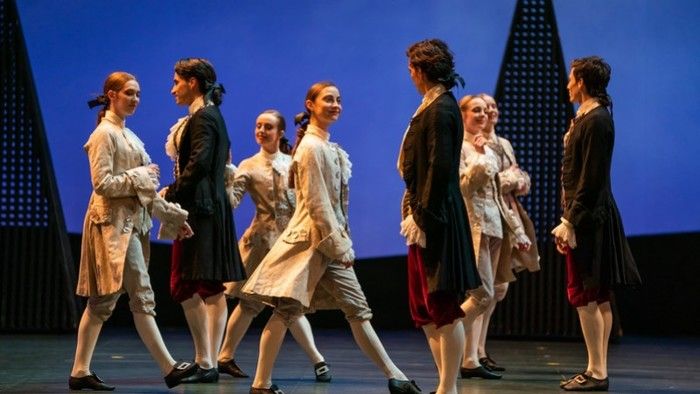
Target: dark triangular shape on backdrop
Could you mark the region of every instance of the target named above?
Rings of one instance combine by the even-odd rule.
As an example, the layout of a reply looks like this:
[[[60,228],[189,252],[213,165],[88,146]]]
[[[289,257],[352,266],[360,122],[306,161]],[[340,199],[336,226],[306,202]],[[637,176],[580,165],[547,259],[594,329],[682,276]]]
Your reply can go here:
[[[552,0],[519,0],[516,6],[494,96],[499,106],[500,116],[497,133],[511,141],[520,166],[530,174],[532,186],[530,195],[521,200],[535,225],[541,259],[541,271],[533,275],[522,275],[512,288],[509,297],[496,311],[492,332],[497,335],[550,336],[568,337],[577,336],[579,331],[575,313],[567,303],[565,264],[561,255],[556,252],[550,231],[560,220],[560,172],[563,135],[573,114],[573,105],[569,102],[567,88],[568,69],[564,61]]]
[[[0,0],[0,57],[1,61],[0,96],[0,331],[48,331],[74,329],[77,319],[77,306],[75,294],[75,267],[71,252],[43,122],[15,0]]]

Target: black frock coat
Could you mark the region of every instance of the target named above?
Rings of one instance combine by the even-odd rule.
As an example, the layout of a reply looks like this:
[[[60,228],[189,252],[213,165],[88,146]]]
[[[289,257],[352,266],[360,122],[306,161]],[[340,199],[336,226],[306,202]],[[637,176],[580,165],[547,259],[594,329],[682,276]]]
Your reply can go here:
[[[236,235],[231,208],[225,192],[224,171],[227,161],[230,144],[225,123],[218,106],[208,105],[193,114],[186,125],[179,142],[177,162],[179,173],[174,183],[168,186],[166,200],[178,203],[189,212],[188,221],[194,232],[194,236],[182,241],[183,251],[180,263],[183,279],[211,280],[225,282],[245,279],[245,274],[236,240]]]
[[[461,114],[456,100],[450,91],[441,95],[420,113],[413,118],[407,131],[403,145],[402,173],[406,188],[403,211],[404,216],[410,213],[418,226],[426,235],[426,246],[422,255],[430,293],[439,290],[454,292],[463,297],[466,291],[478,287],[481,283],[477,269],[468,217],[459,187],[459,167],[461,147],[464,134]]]
[[[574,226],[577,245],[572,251],[574,259],[578,264],[582,264],[584,287],[626,285],[636,285],[642,282],[626,239],[621,218],[611,191],[610,171],[614,141],[614,124],[607,108],[600,106],[576,119],[565,144],[561,177],[563,190],[562,201],[564,218]]]

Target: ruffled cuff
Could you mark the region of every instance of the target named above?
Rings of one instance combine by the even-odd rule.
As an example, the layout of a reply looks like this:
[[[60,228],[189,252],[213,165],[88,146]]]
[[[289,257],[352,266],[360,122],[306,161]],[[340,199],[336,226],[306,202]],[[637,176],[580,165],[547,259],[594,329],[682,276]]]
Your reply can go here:
[[[156,191],[159,185],[155,183],[153,178],[151,178],[149,168],[144,166],[131,169],[125,172],[133,186],[140,203],[144,207],[148,207],[156,196]]]
[[[340,229],[334,231],[320,241],[317,247],[320,252],[333,259],[338,260],[347,253],[352,250],[352,242],[349,236],[345,230]]]
[[[158,233],[158,239],[167,239],[169,240],[176,239],[179,231],[187,220],[188,212],[180,207],[178,204],[170,203],[160,198],[153,199],[152,215],[160,221],[160,227]]]

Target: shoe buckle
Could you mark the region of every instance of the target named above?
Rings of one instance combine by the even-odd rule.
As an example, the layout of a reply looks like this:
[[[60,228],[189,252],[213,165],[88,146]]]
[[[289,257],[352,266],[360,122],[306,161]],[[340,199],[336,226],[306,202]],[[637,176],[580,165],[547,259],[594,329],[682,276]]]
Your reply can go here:
[[[191,363],[187,362],[183,362],[178,364],[175,366],[175,369],[180,370],[185,370],[190,367]]]
[[[578,374],[574,379],[575,382],[581,385],[585,384],[587,382],[587,378],[582,374]]]
[[[316,375],[320,375],[326,373],[330,371],[330,368],[326,365],[325,365],[318,367],[315,371]]]

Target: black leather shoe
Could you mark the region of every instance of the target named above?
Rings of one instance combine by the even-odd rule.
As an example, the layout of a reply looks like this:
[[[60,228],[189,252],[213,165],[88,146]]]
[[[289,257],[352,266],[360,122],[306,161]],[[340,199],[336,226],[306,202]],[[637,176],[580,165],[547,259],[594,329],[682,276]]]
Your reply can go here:
[[[188,362],[178,361],[174,366],[172,370],[164,378],[166,384],[168,388],[172,388],[184,382],[188,378],[195,374],[198,369],[198,365],[193,362]]]
[[[270,388],[257,388],[251,387],[249,391],[249,394],[284,394],[284,392],[275,385],[273,383]]]
[[[227,360],[229,361],[218,362],[218,373],[225,373],[230,375],[236,378],[248,378],[249,376],[241,370],[239,366],[236,364],[234,359]]]
[[[72,390],[76,390],[89,389],[99,391],[111,391],[115,390],[115,386],[110,386],[106,384],[91,370],[91,374],[83,377],[69,377],[69,388]]]
[[[496,374],[487,370],[487,369],[481,366],[474,368],[468,368],[460,367],[460,373],[461,377],[465,379],[474,378],[491,379],[492,380],[497,379],[501,379],[503,375]]]
[[[391,394],[415,394],[421,392],[420,388],[416,385],[415,381],[402,380],[394,379],[393,378],[388,380],[388,387]]]
[[[217,368],[204,369],[197,365],[197,370],[193,374],[186,378],[182,379],[181,383],[214,383],[218,382],[219,378],[219,373]]]
[[[315,380],[318,382],[322,382],[325,383],[330,382],[332,377],[329,366],[324,360],[314,365]]]
[[[494,372],[501,372],[505,371],[505,368],[496,364],[496,362],[488,355],[485,357],[483,357],[479,359],[479,363],[485,368],[490,371]]]
[[[583,374],[579,374],[562,387],[560,387],[566,391],[608,391],[609,387],[609,380],[607,377],[603,379],[597,379],[591,376]]]

